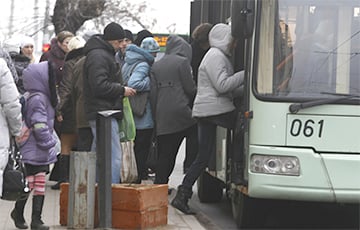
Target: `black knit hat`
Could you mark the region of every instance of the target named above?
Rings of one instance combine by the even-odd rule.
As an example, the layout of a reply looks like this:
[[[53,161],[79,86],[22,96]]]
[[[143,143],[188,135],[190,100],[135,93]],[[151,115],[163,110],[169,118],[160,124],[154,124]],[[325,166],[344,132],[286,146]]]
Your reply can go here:
[[[113,40],[120,40],[125,38],[125,33],[122,27],[118,24],[114,22],[111,22],[105,27],[104,32],[104,40],[110,41]]]
[[[127,29],[124,30],[125,34],[125,38],[126,38],[130,40],[132,41],[130,42],[134,42],[134,40],[133,35],[131,31]]]
[[[149,37],[153,37],[153,35],[150,31],[143,29],[145,30],[142,30],[138,32],[134,43],[138,46],[140,47],[141,43],[142,42],[144,38]]]

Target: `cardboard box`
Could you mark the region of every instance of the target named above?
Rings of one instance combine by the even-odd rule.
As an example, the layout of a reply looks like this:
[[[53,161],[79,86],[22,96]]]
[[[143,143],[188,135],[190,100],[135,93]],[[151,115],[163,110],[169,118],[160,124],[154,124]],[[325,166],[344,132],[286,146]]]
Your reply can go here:
[[[151,228],[164,225],[167,225],[168,203],[168,185],[138,184],[117,184],[112,186],[112,228],[131,229],[138,229]],[[63,227],[67,225],[67,215],[68,195],[69,183],[61,183],[60,200],[60,223]],[[95,209],[94,226],[98,226],[98,206],[95,202]]]

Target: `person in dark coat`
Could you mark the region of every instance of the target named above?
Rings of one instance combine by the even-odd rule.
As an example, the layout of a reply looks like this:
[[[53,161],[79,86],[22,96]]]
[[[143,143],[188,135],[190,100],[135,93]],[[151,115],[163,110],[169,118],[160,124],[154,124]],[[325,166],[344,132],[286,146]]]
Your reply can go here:
[[[197,84],[198,74],[198,69],[203,58],[210,47],[208,35],[213,25],[209,23],[202,23],[195,28],[192,34],[192,40],[191,44],[192,50],[192,57],[191,64],[195,83]]]
[[[63,77],[58,88],[58,93],[60,101],[56,109],[57,117],[57,121],[61,123],[60,129],[61,131],[60,137],[61,143],[61,150],[58,165],[59,163],[60,171],[59,181],[54,185],[50,187],[53,189],[60,189],[60,184],[63,182],[68,182],[69,178],[69,171],[70,153],[76,144],[77,134],[74,107],[71,94],[72,85],[72,81],[75,63],[83,56],[82,48],[85,44],[85,40],[79,36],[75,36],[70,39],[68,46],[69,52],[66,54],[64,66]]]
[[[122,68],[122,67],[125,62],[125,54],[127,45],[132,44],[134,41],[133,35],[131,31],[127,29],[125,29],[124,32],[125,32],[125,36],[124,40],[125,44],[116,54],[115,57],[116,61],[120,64],[120,68]]]
[[[152,33],[149,31],[145,29],[140,31],[139,31],[136,36],[134,43],[136,45],[140,47],[141,44],[144,38],[149,37],[154,37]]]
[[[124,87],[121,82],[121,71],[118,64],[115,59],[115,53],[121,49],[124,45],[124,40],[125,36],[123,28],[119,24],[112,22],[105,27],[103,35],[95,35],[90,38],[85,45],[84,49],[84,53],[86,57],[84,65],[83,85],[84,95],[84,102],[85,112],[90,124],[94,137],[93,142],[92,151],[96,152],[96,121],[97,113],[101,111],[112,110],[122,111],[123,96],[132,96],[137,92],[129,87]],[[114,113],[111,120],[112,132],[111,148],[112,150],[111,156],[112,168],[112,183],[120,183],[120,176],[122,153],[119,133],[118,120],[122,118],[121,113]]]
[[[193,130],[196,125],[196,120],[191,117],[191,109],[190,104],[196,93],[196,87],[192,77],[190,61],[191,61],[191,46],[184,39],[177,35],[170,35],[167,40],[165,56],[153,64],[151,71],[151,91],[150,95],[153,113],[155,118],[159,160],[155,172],[155,184],[167,184],[170,176],[173,171],[179,147],[187,134]]]
[[[197,86],[198,72],[198,68],[203,58],[210,47],[209,42],[208,35],[213,25],[209,23],[202,23],[195,28],[192,34],[192,40],[191,44],[192,52],[192,57],[191,62],[193,78]],[[185,158],[183,164],[183,170],[184,174],[185,174],[195,159],[197,155],[198,151],[198,134],[197,127],[195,127],[194,132],[190,132],[186,139],[185,154]],[[191,108],[193,103],[191,102]]]
[[[61,31],[56,37],[51,40],[50,48],[51,49],[46,52],[42,54],[40,58],[40,62],[44,61],[48,61],[52,64],[54,69],[55,69],[56,75],[56,83],[57,87],[62,79],[63,74],[62,74],[65,61],[65,56],[69,51],[68,47],[67,46],[71,38],[74,37],[74,34],[68,31]]]
[[[34,42],[33,38],[27,36],[23,36],[18,48],[17,46],[16,49],[9,51],[9,53],[14,63],[19,79],[17,83],[17,86],[20,93],[21,94],[25,93],[25,90],[23,86],[23,80],[22,73],[25,68],[31,63],[35,63],[35,59],[33,54],[35,42]]]
[[[71,38],[74,37],[74,34],[68,31],[60,31],[55,38],[51,39],[50,50],[42,54],[40,58],[40,62],[44,61],[48,61],[52,66],[55,72],[56,80],[56,87],[58,87],[62,79],[65,60],[65,56],[69,51],[67,46]],[[50,175],[50,180],[55,181],[60,181],[60,167],[58,162],[54,166]],[[59,137],[61,136],[61,123],[55,118],[54,128],[56,132]]]

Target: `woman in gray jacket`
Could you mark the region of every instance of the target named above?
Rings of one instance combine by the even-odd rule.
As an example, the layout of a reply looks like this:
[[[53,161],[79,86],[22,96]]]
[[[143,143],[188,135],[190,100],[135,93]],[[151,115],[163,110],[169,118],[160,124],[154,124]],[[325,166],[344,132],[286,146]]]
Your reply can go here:
[[[165,55],[158,61],[153,64],[151,71],[151,91],[150,95],[151,99],[152,109],[154,115],[158,147],[158,155],[159,159],[155,172],[155,184],[167,184],[169,177],[173,171],[178,150],[183,140],[196,126],[196,120],[192,118],[190,105],[196,93],[196,88],[192,77],[191,66],[190,64],[192,52],[190,44],[180,37],[176,35],[169,35],[167,42]]]
[[[186,214],[194,214],[187,204],[192,194],[192,186],[207,166],[214,148],[213,144],[216,140],[216,127],[219,126],[230,129],[234,127],[236,115],[233,99],[236,96],[240,96],[242,91],[243,77],[243,72],[234,73],[233,67],[230,60],[231,52],[236,47],[236,41],[231,35],[231,29],[229,25],[219,23],[212,28],[209,34],[210,49],[203,58],[198,70],[198,87],[192,113],[193,117],[197,118],[198,122],[199,149],[197,157],[188,170],[184,178],[182,183],[179,187],[175,198],[170,204]]]

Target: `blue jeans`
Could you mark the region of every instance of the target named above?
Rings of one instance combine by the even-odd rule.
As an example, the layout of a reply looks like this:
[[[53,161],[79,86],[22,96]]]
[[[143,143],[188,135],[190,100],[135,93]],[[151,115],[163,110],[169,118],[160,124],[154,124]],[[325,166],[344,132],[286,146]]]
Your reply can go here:
[[[112,183],[116,184],[120,183],[120,176],[121,166],[122,152],[119,133],[118,122],[115,118],[111,118],[111,128],[112,126],[111,135],[111,152],[112,178]],[[96,120],[92,120],[88,122],[90,124],[93,136],[93,140],[92,144],[91,151],[96,152],[96,144],[97,140],[96,131]]]
[[[216,129],[217,125],[209,122],[205,120],[198,120],[198,134],[199,138],[198,149],[198,154],[194,161],[188,169],[182,182],[183,186],[192,191],[192,187],[198,178],[205,170],[215,148],[216,134]]]
[[[208,165],[210,159],[215,152],[216,144],[215,146],[216,138],[216,130],[217,126],[219,126],[230,129],[234,127],[235,123],[236,115],[235,111],[227,113],[209,117],[201,118],[198,119],[198,154],[186,173],[185,177],[183,179],[182,184],[186,189],[192,190],[192,187],[198,178],[206,169]]]

